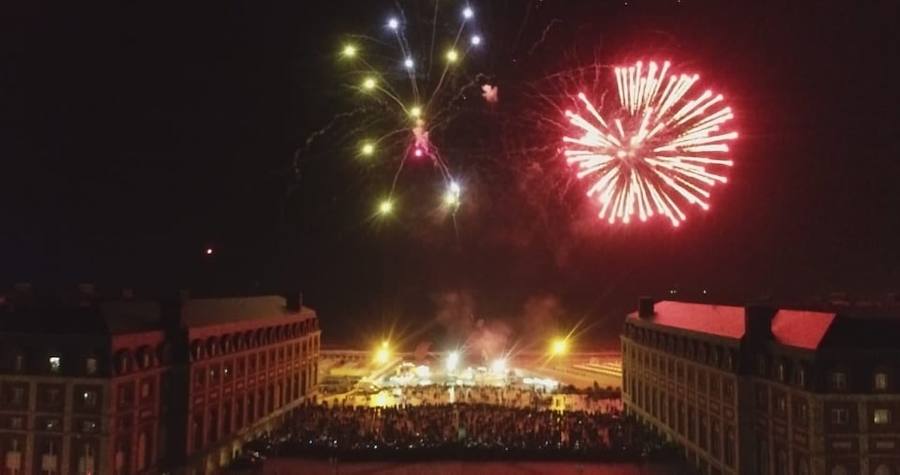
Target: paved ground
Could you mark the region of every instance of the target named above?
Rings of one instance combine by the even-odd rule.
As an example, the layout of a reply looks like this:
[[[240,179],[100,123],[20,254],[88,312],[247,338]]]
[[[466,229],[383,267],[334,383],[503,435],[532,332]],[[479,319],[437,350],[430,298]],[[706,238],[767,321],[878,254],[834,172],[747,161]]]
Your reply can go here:
[[[512,475],[673,475],[680,473],[672,467],[661,465],[613,464],[586,464],[563,462],[451,462],[399,463],[379,462],[357,463],[341,463],[337,467],[330,465],[328,461],[288,459],[271,459],[266,462],[263,472],[266,475],[285,475],[294,474],[317,475]]]

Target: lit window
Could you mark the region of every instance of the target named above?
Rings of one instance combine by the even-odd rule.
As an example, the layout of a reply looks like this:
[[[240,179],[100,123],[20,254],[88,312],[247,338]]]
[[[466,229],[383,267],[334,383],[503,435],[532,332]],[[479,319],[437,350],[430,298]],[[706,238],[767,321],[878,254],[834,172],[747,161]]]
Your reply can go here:
[[[141,399],[146,399],[150,397],[151,395],[151,385],[150,383],[145,381],[141,383]]]
[[[805,368],[801,367],[797,369],[796,377],[797,383],[801,387],[805,386],[806,382]]]
[[[831,383],[832,389],[838,390],[842,390],[846,389],[847,385],[847,377],[846,373],[840,372],[833,372],[831,375]]]
[[[777,367],[777,376],[779,381],[783,382],[785,381],[786,373],[786,367],[785,363],[779,363]]]
[[[14,365],[14,371],[19,372],[23,371],[24,370],[25,362],[24,355],[20,354],[16,354],[14,357],[14,361],[13,367]]]
[[[781,395],[780,394],[777,398],[777,407],[779,412],[783,414],[787,413],[787,407],[786,400],[785,396]]]
[[[887,390],[888,386],[888,374],[881,372],[875,374],[874,380],[875,390]]]
[[[875,409],[873,416],[873,420],[874,424],[882,425],[883,424],[890,424],[890,409]]]
[[[61,358],[58,356],[50,356],[48,360],[49,361],[50,369],[53,372],[57,372],[60,370],[61,364]]]
[[[92,408],[96,407],[98,399],[96,391],[84,391],[82,394],[82,400],[84,407],[88,408]]]

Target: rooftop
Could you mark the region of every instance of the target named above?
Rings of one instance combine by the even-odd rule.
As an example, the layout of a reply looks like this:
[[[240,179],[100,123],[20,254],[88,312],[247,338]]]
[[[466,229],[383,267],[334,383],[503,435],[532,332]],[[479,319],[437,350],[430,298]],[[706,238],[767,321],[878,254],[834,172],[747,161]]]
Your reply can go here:
[[[742,338],[746,331],[745,308],[739,306],[707,304],[672,301],[661,301],[654,304],[654,315],[651,319],[653,324],[737,340]],[[806,349],[814,349],[818,348],[835,321],[836,313],[785,309],[776,309],[771,326],[772,333],[776,342],[783,345]],[[641,320],[637,312],[632,312],[627,318]]]

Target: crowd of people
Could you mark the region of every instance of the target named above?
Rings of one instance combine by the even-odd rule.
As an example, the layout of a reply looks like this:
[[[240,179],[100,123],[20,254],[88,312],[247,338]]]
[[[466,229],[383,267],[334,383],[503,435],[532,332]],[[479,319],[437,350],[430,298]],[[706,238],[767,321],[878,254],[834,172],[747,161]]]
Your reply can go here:
[[[534,407],[483,403],[458,402],[384,407],[373,407],[342,405],[308,404],[297,410],[277,451],[281,456],[326,457],[343,459],[464,459],[503,458],[528,459],[586,459],[623,460],[662,454],[666,450],[661,441],[615,409],[608,411],[557,411]]]

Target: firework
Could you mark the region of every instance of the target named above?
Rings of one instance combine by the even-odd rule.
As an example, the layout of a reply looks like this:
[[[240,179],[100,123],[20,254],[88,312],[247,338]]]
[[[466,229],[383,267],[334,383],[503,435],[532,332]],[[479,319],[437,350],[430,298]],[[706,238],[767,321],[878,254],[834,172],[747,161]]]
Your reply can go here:
[[[438,2],[436,2],[430,29],[425,35],[431,39],[421,47],[416,47],[415,34],[425,23],[410,22],[404,12],[398,10],[398,15],[388,17],[381,25],[381,38],[358,36],[357,41],[345,43],[340,50],[341,61],[357,69],[349,73],[357,76],[354,87],[367,102],[373,111],[366,131],[380,130],[379,136],[361,141],[358,156],[370,159],[381,159],[395,166],[389,191],[375,207],[382,216],[395,211],[393,198],[401,172],[408,161],[420,162],[429,161],[439,171],[443,184],[442,203],[452,212],[456,212],[461,202],[461,189],[433,140],[436,129],[445,127],[452,116],[452,102],[461,96],[465,88],[476,86],[473,82],[460,85],[458,79],[462,74],[462,64],[473,50],[483,45],[484,39],[474,28],[475,11],[467,4],[454,11],[459,15],[452,20],[456,25],[456,34],[445,40],[441,40],[438,27]],[[386,51],[385,44],[396,45]]]
[[[724,172],[734,164],[728,157],[729,148],[727,142],[737,138],[737,132],[723,132],[723,125],[734,117],[731,108],[724,105],[724,98],[708,90],[698,94],[692,92],[699,80],[699,75],[674,74],[670,70],[670,64],[667,60],[660,68],[654,61],[645,66],[641,61],[630,67],[614,67],[619,103],[608,111],[601,111],[583,92],[577,95],[578,112],[565,111],[568,121],[581,135],[563,138],[566,147],[564,153],[568,163],[577,167],[577,178],[592,180],[587,195],[598,202],[600,208],[599,217],[613,223],[617,221],[628,223],[635,217],[643,221],[654,216],[665,216],[675,227],[686,219],[685,207],[692,204],[705,210],[709,208],[710,189],[716,184],[728,182]]]

